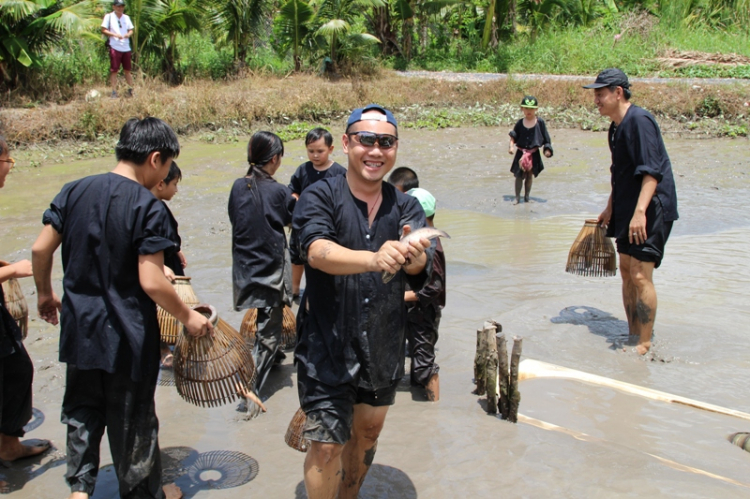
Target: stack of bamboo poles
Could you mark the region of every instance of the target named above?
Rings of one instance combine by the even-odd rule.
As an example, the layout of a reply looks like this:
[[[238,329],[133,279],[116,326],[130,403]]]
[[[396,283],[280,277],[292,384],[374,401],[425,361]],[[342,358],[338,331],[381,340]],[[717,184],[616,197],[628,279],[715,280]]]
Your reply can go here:
[[[518,389],[518,382],[519,366],[522,349],[522,338],[516,336],[513,340],[513,346],[509,365],[508,358],[506,340],[500,324],[494,321],[485,323],[483,328],[477,331],[477,343],[474,367],[474,371],[476,387],[474,393],[481,396],[487,394],[487,410],[491,415],[500,412],[502,418],[513,423],[517,422],[518,409],[520,402],[520,393]]]
[[[21,287],[17,279],[11,278],[2,283],[2,287],[5,298],[6,308],[18,325],[21,331],[23,340],[28,336],[28,306]],[[5,266],[10,264],[8,262],[0,260],[0,266]]]

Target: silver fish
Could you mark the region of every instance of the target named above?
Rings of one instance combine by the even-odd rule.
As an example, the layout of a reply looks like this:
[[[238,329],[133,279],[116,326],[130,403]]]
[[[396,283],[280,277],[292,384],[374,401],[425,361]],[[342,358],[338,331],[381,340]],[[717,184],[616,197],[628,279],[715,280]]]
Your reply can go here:
[[[416,241],[423,238],[431,240],[440,237],[451,238],[446,232],[433,227],[424,227],[411,232],[407,235],[400,238],[400,243],[408,244],[413,241]],[[388,283],[396,275],[387,271],[382,271],[382,279],[383,283]]]

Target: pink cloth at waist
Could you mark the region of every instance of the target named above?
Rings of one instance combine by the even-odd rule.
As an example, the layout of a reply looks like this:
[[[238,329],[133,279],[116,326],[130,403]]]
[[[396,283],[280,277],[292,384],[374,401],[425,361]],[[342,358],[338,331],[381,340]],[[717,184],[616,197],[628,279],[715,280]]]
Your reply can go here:
[[[519,148],[523,154],[521,158],[519,163],[521,167],[524,171],[531,171],[533,166],[533,162],[532,155],[539,150],[539,146],[531,149],[527,149]]]

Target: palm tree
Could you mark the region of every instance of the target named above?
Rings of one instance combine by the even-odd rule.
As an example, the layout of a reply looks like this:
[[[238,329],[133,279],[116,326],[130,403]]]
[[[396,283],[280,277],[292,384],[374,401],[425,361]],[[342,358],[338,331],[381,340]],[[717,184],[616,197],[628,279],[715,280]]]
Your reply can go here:
[[[346,48],[350,51],[363,45],[381,43],[376,37],[368,33],[352,31],[352,25],[358,20],[358,15],[364,9],[381,7],[385,6],[384,0],[323,0],[317,12],[316,19],[320,25],[316,32],[328,41],[330,58],[332,66],[329,70],[336,72],[339,56],[338,51],[346,43]]]
[[[265,20],[269,18],[272,4],[270,0],[213,0],[214,12],[211,23],[220,44],[231,45],[233,49],[235,63],[242,63],[246,61],[248,50],[252,45],[253,40],[261,33]]]
[[[182,76],[176,67],[179,60],[176,40],[178,34],[186,34],[192,31],[199,31],[206,16],[205,3],[200,0],[151,0],[143,6],[140,16],[141,29],[144,34],[140,40],[138,50],[144,57],[159,65],[160,69],[165,80],[174,84],[181,82]]]
[[[39,66],[43,53],[53,47],[67,34],[91,30],[98,22],[91,10],[90,2],[84,1],[76,3],[72,2],[43,0],[0,0],[0,71],[4,84],[10,88],[15,88],[27,79],[30,69]]]
[[[293,54],[295,69],[297,72],[301,70],[302,60],[301,55],[304,41],[312,32],[309,24],[314,16],[314,10],[308,3],[303,0],[290,0],[282,6],[274,22],[274,26],[275,34],[279,44],[281,56],[283,56],[291,49]]]

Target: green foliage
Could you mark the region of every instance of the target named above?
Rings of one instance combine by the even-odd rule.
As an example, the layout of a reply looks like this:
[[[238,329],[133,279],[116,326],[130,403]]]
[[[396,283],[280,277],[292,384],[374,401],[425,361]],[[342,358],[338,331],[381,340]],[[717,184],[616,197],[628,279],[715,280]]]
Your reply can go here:
[[[91,13],[88,1],[78,3],[61,1],[39,0],[0,0],[0,73],[5,84],[12,88],[28,80],[30,67],[40,67],[42,54],[60,43],[66,34],[80,32],[90,27]]]
[[[314,10],[308,3],[303,0],[288,0],[281,8],[274,22],[274,31],[280,54],[285,56],[291,49],[295,64],[295,71],[300,71],[302,64],[302,53],[305,47],[305,39],[310,36],[312,32],[310,24],[315,14]]]

